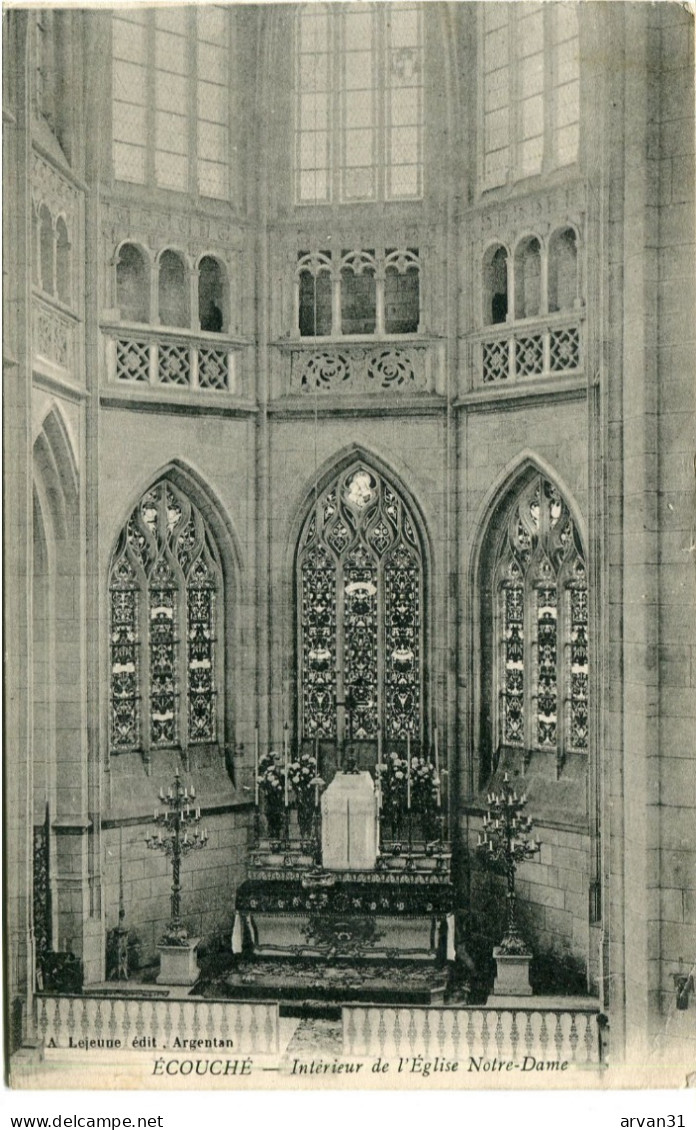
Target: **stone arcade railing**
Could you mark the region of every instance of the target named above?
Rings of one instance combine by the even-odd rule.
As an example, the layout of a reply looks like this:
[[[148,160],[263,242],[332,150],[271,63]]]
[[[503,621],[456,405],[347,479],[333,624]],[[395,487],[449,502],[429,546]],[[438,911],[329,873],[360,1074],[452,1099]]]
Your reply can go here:
[[[509,384],[530,379],[555,377],[579,373],[583,367],[583,326],[577,316],[572,318],[551,316],[528,323],[491,327],[475,337],[472,342],[474,351],[473,368],[476,385],[485,387],[494,384]]]
[[[243,344],[216,334],[198,335],[158,329],[129,330],[124,328],[109,328],[106,332],[106,354],[107,376],[109,383],[164,390],[186,389],[190,391],[238,393],[240,351]]]
[[[69,1048],[88,1046],[77,1041],[112,1041],[91,1046],[128,1051],[179,1046],[194,1050],[204,1050],[208,1047],[228,1049],[241,1054],[276,1054],[279,1049],[279,1004],[266,1002],[240,1003],[222,1000],[188,999],[137,996],[130,994],[126,996],[40,995],[37,999],[37,1035],[44,1047]],[[151,1036],[157,1043],[137,1042]],[[176,1037],[179,1045],[172,1045]]]
[[[520,1070],[533,1072],[537,1062],[556,1062],[576,1066],[599,1066],[601,1061],[598,1008],[590,1002],[588,1008],[547,1008],[521,1007],[516,1009],[487,1007],[415,1007],[393,1008],[344,1006],[342,1010],[343,1036],[343,1055],[348,1056],[384,1056],[388,1057],[439,1056],[466,1062],[468,1070],[470,1056],[477,1061],[504,1060],[516,1064]]]
[[[405,395],[438,391],[442,367],[442,344],[434,339],[394,338],[335,341],[325,343],[304,339],[280,344],[281,370],[280,384],[284,394],[300,395],[313,393],[347,395],[382,394],[386,393]]]

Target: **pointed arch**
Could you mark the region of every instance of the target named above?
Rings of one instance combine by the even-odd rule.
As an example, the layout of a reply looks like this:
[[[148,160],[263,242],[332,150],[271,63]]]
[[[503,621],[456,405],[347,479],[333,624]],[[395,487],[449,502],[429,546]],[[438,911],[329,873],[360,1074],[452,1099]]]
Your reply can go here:
[[[429,569],[429,543],[420,509],[391,469],[385,469],[381,460],[354,444],[324,466],[305,495],[292,530],[292,574],[295,586],[298,731],[301,740],[328,740],[341,746],[347,740],[367,748],[373,760],[379,736],[391,743],[424,742],[427,729],[428,704],[427,671],[428,639],[427,576]]]
[[[498,475],[487,491],[478,507],[472,528],[471,541],[472,548],[469,565],[469,584],[470,592],[476,584],[482,547],[490,521],[503,503],[523,486],[526,479],[536,473],[542,475],[556,486],[568,505],[573,521],[580,533],[583,546],[587,547],[587,528],[585,520],[572,491],[563,477],[545,458],[530,449],[524,449],[516,455]]]
[[[54,897],[58,880],[52,868],[55,850],[52,822],[73,811],[75,791],[80,787],[75,775],[82,771],[86,731],[82,700],[80,501],[78,467],[69,428],[59,405],[53,403],[46,413],[33,443],[32,620],[32,658],[31,663],[32,701],[32,832],[34,849],[32,879],[32,912],[36,941],[37,968],[58,935],[58,916],[71,921],[71,912],[60,909],[60,901]],[[73,920],[63,933],[73,937],[77,928]]]
[[[194,503],[209,523],[219,549],[226,585],[238,586],[243,570],[243,557],[240,540],[228,511],[213,488],[202,473],[193,464],[181,459],[173,459],[162,465],[136,485],[129,493],[123,507],[114,519],[112,524],[106,532],[106,545],[112,548],[119,532],[142,496],[164,478],[170,478]]]
[[[426,568],[430,569],[432,558],[432,545],[424,510],[416,495],[407,487],[402,473],[372,449],[355,442],[351,442],[325,459],[312,476],[305,483],[293,508],[294,518],[289,530],[286,553],[291,566],[299,535],[313,501],[315,492],[324,490],[332,478],[347,471],[353,463],[365,462],[394,485],[407,504],[418,526],[418,531],[424,548]]]
[[[54,402],[44,416],[34,443],[35,469],[37,465],[37,456],[43,456],[46,469],[51,468],[48,474],[48,480],[56,486],[62,497],[65,507],[69,508],[77,503],[79,475],[74,443],[70,433],[70,428],[59,405]]]

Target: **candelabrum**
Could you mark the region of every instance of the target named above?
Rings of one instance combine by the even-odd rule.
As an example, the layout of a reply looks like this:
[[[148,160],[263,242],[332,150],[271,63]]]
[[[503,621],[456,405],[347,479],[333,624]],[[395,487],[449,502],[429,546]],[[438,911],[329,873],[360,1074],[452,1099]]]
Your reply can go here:
[[[153,820],[157,832],[145,837],[145,842],[149,849],[162,851],[170,858],[172,867],[171,919],[162,939],[162,944],[187,946],[188,934],[181,919],[181,894],[180,871],[182,858],[190,852],[205,847],[208,839],[208,833],[205,827],[199,832],[200,808],[195,806],[195,787],[185,787],[176,768],[174,781],[165,794],[164,788],[160,788],[159,800],[162,807],[154,809]]]
[[[534,857],[540,848],[540,840],[533,841],[529,838],[533,827],[532,819],[522,812],[526,804],[526,794],[517,795],[506,771],[500,792],[490,792],[487,796],[488,809],[483,821],[483,832],[479,832],[477,848],[482,859],[490,864],[503,864],[507,881],[507,905],[506,930],[499,947],[502,954],[526,954],[529,948],[520,934],[516,918],[516,895],[515,888],[516,870],[519,863]]]

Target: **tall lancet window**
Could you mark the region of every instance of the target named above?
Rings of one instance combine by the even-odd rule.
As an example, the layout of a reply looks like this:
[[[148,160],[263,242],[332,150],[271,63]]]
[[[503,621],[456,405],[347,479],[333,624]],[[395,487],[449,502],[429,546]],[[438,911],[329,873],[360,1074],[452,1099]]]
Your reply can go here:
[[[300,729],[302,738],[351,739],[355,741],[376,741],[379,726],[386,740],[420,739],[423,728],[423,651],[424,647],[423,548],[412,514],[397,490],[373,469],[359,463],[345,471],[317,497],[305,522],[299,542],[297,575]]]
[[[295,90],[296,200],[298,204],[383,200],[415,199],[422,196],[423,154],[423,20],[421,4],[397,1],[390,3],[301,4],[296,23],[295,62]]]
[[[166,478],[148,490],[133,511],[118,538],[109,573],[110,631],[110,747],[113,753],[141,750],[146,757],[151,749],[161,747],[186,749],[189,745],[216,742],[219,726],[221,668],[218,640],[222,638],[222,573],[218,551],[204,518],[188,498]]]
[[[540,3],[527,0],[523,3],[488,3],[480,5],[479,69],[481,92],[483,159],[481,188],[488,189],[575,163],[578,159],[580,135],[580,100],[579,3]]]
[[[489,711],[494,756],[506,750],[519,750],[526,762],[534,751],[554,752],[560,767],[568,753],[587,753],[589,676],[588,657],[588,600],[586,562],[578,530],[558,489],[538,474],[523,490],[506,514],[494,553],[490,587],[484,583],[483,625],[493,636],[493,647],[484,639],[481,653],[490,660],[484,684],[491,693],[493,708],[483,703],[484,721]]]

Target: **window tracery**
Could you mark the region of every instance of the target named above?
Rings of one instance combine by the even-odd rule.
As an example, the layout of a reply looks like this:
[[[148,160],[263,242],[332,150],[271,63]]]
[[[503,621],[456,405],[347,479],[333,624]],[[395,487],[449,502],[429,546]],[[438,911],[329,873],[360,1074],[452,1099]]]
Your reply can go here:
[[[204,519],[192,502],[167,478],[148,490],[132,513],[118,539],[109,574],[110,618],[110,749],[116,753],[141,749],[146,758],[153,747],[180,747],[217,741],[218,728],[217,691],[221,673],[217,646],[218,601],[223,583],[218,551]]]
[[[349,726],[352,739],[376,741],[379,727],[387,740],[418,739],[423,727],[423,549],[411,514],[396,490],[378,473],[362,464],[343,473],[317,497],[300,536],[297,562],[300,702],[300,732],[303,738],[341,738]],[[347,701],[347,715],[339,712],[339,705]]]
[[[420,327],[421,267],[418,248],[343,250],[340,257],[334,258],[331,251],[299,252],[295,276],[295,325],[301,337],[328,336],[395,335],[417,333]]]
[[[555,486],[538,474],[523,490],[510,509],[497,548],[490,589],[484,586],[493,605],[483,619],[494,635],[493,648],[483,647],[483,654],[493,654],[490,681],[493,704],[493,750],[517,749],[526,763],[534,750],[554,753],[560,770],[568,753],[588,753],[588,713],[589,685],[587,575],[583,548],[568,506]]]

